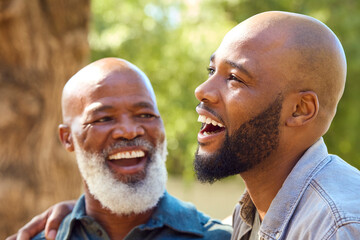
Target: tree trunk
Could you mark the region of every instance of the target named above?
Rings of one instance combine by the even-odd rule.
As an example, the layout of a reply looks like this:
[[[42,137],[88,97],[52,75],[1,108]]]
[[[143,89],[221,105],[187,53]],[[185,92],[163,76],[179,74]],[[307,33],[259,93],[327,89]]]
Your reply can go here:
[[[60,101],[62,89],[66,81],[78,70],[87,63],[89,55],[89,48],[87,40],[89,18],[90,14],[90,0],[0,0],[0,204],[0,240],[13,233],[34,215],[45,209],[54,202],[71,198],[77,198],[81,191],[81,182],[75,160],[62,147],[58,140],[57,127],[61,120]]]

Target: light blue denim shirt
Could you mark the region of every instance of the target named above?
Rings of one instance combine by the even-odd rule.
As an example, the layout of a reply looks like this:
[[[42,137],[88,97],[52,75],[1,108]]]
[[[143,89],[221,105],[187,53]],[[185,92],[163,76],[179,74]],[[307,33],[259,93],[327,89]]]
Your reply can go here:
[[[321,137],[313,146],[308,149],[295,166],[272,202],[269,209],[264,218],[259,231],[260,239],[319,240],[347,240],[360,239],[360,172],[337,156],[328,154],[326,146]],[[236,208],[234,212],[233,219],[234,233],[231,239],[244,240],[248,238],[251,229],[255,208],[247,192],[245,192]]]
[[[149,240],[151,239],[162,240],[179,239],[177,240],[190,239],[223,240],[230,239],[232,230],[231,226],[222,224],[218,221],[211,218],[198,211],[192,204],[183,202],[173,197],[166,192],[160,200],[154,213],[147,223],[138,226],[131,230],[124,240]],[[86,239],[91,240],[97,240],[102,239],[107,240],[111,239],[102,227],[91,217],[86,215],[85,210],[85,199],[83,195],[77,202],[72,213],[65,218],[61,224],[56,239],[61,240],[69,239],[74,240]],[[33,239],[45,239],[43,231]]]

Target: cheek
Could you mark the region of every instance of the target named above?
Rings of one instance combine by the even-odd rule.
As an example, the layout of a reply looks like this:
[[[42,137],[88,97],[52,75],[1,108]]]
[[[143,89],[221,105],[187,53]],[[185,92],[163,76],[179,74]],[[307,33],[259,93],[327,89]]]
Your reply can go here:
[[[102,126],[98,126],[94,127],[95,126],[90,126],[83,130],[78,136],[78,140],[84,150],[92,152],[97,152],[102,149],[104,149],[108,138],[110,133],[111,132],[109,127]]]
[[[165,131],[163,125],[159,123],[153,123],[155,124],[151,124],[144,126],[145,131],[145,135],[147,135],[148,136],[150,141],[155,145],[159,144],[157,143],[162,143],[165,139]]]
[[[228,130],[229,134],[237,130],[243,124],[249,121],[260,113],[266,106],[266,102],[263,97],[249,92],[241,91],[243,92],[232,93],[228,94],[228,95],[224,101],[225,108],[227,112],[228,122]]]
[[[250,109],[247,105],[240,101],[230,101],[226,104],[227,118],[229,118],[225,120],[227,125],[227,130],[230,135],[231,135],[231,133],[237,130],[242,124],[248,120],[250,114],[249,113]]]

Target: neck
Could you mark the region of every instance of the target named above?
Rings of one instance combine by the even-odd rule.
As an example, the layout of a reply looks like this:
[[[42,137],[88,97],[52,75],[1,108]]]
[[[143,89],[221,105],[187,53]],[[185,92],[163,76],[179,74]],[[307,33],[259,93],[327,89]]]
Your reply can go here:
[[[244,181],[247,190],[260,216],[261,220],[263,220],[273,200],[292,169],[300,158],[302,154],[295,155],[287,154],[279,154],[271,158],[267,159],[252,169],[249,170],[240,174]]]
[[[87,215],[93,217],[105,230],[109,236],[113,240],[119,240],[124,239],[129,232],[135,227],[139,225],[144,224],[149,220],[155,209],[155,208],[149,210],[145,212],[140,214],[120,215],[112,213],[111,211],[102,207],[101,203],[92,196],[85,187],[85,191],[86,213]]]

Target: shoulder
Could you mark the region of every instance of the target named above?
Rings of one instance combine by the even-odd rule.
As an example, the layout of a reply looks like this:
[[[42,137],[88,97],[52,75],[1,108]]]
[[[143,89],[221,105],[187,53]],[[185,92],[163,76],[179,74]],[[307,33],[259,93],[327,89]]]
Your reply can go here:
[[[230,239],[232,231],[232,227],[230,225],[222,224],[221,221],[211,218],[205,214],[197,210],[195,206],[191,203],[185,202],[178,199],[174,197],[167,193],[165,193],[164,198],[161,200],[159,208],[156,213],[157,217],[163,220],[164,224],[168,226],[177,232],[182,233],[197,235],[203,239]]]
[[[338,227],[331,232],[326,236],[322,239],[330,240],[347,239],[358,239],[360,235],[360,222],[356,221],[358,222],[350,222],[344,225]]]
[[[336,221],[342,221],[347,218],[351,219],[356,218],[360,221],[360,208],[354,206],[360,206],[360,171],[353,167],[337,156],[333,155],[329,155],[330,160],[328,164],[316,174],[310,183],[308,194],[313,194],[313,198],[319,197],[317,199],[325,204],[326,209],[331,212]],[[310,202],[311,198],[309,198]]]
[[[226,224],[224,224],[220,221],[215,219],[210,218],[203,224],[204,232],[203,230],[204,235],[204,239],[221,239],[225,240],[226,239],[230,239],[233,230],[231,226]]]
[[[349,239],[349,236],[359,236],[360,230],[360,199],[360,172],[337,156],[329,155],[328,157],[330,161],[312,178],[307,188],[301,198],[291,222],[299,227],[298,230],[304,232],[301,226],[309,230],[310,226],[312,236],[319,236],[319,239],[333,239],[332,236],[345,236],[336,239]],[[355,233],[357,235],[350,235]]]

